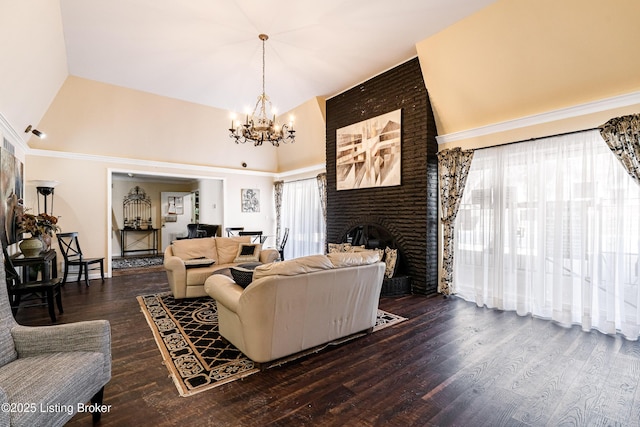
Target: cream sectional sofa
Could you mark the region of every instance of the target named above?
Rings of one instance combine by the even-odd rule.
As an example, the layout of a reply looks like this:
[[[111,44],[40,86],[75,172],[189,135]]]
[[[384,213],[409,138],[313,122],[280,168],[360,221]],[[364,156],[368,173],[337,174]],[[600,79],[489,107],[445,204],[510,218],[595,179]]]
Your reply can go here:
[[[262,265],[255,268],[252,282],[245,288],[235,283],[233,279],[222,275],[210,276],[205,283],[205,291],[216,300],[220,334],[255,362],[268,362],[315,347],[358,332],[369,330],[375,325],[380,294],[385,268],[376,252],[338,253],[324,255],[316,255]]]
[[[245,263],[255,262],[268,263],[278,260],[279,252],[275,249],[262,249],[260,244],[251,244],[251,236],[240,236],[238,237],[217,237],[177,240],[167,247],[164,253],[164,265],[171,291],[175,299],[191,298],[207,296],[203,286],[206,279],[219,270]]]

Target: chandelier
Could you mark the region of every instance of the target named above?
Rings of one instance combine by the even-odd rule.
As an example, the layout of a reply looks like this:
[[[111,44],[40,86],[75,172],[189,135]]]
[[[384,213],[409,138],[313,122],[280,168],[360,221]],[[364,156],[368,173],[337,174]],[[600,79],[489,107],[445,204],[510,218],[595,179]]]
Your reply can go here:
[[[259,38],[262,42],[262,93],[258,98],[252,114],[247,114],[244,124],[239,120],[232,119],[230,131],[230,137],[234,139],[236,143],[245,143],[249,141],[253,142],[255,146],[259,146],[266,142],[270,142],[273,146],[277,147],[282,143],[294,142],[295,138],[295,132],[292,122],[280,126],[276,121],[276,116],[270,100],[265,91],[265,41],[268,40],[268,35],[260,33]],[[272,115],[272,120],[267,115],[267,104]]]

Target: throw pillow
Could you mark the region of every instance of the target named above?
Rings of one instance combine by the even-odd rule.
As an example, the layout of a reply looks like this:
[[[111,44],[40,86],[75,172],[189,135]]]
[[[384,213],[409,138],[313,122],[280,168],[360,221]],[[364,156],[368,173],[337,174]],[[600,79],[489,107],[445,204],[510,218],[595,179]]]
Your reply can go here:
[[[328,253],[333,253],[348,252],[351,248],[351,244],[349,243],[328,243]]]
[[[392,249],[386,246],[385,251],[385,258],[384,260],[386,265],[385,276],[387,278],[392,278],[395,271],[397,261],[397,257],[398,249]]]
[[[211,259],[212,258],[200,257],[195,257],[197,258],[187,259],[189,260],[184,260],[185,267],[187,268],[200,267],[204,267],[209,266],[215,263],[215,260]]]
[[[239,245],[238,250],[236,257],[233,261],[234,263],[253,262],[259,262],[260,244],[251,244],[243,243]]]
[[[230,270],[232,276],[235,282],[242,287],[245,288],[252,282],[253,278],[253,270],[240,267],[231,267]]]

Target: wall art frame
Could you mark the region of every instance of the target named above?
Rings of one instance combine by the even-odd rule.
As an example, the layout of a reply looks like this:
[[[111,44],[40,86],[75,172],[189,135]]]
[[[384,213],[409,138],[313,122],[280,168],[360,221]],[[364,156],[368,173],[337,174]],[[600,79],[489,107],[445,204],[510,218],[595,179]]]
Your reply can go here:
[[[241,189],[241,211],[244,213],[255,213],[260,212],[260,189]]]
[[[365,188],[395,186],[401,185],[401,142],[402,125],[401,120],[402,110],[398,109],[336,130],[336,183],[338,191]]]
[[[4,137],[0,149],[0,192],[2,199],[0,206],[0,241],[5,246],[17,243],[20,239],[15,222],[16,207],[23,202],[24,192],[23,164],[14,154],[15,151],[13,145]]]

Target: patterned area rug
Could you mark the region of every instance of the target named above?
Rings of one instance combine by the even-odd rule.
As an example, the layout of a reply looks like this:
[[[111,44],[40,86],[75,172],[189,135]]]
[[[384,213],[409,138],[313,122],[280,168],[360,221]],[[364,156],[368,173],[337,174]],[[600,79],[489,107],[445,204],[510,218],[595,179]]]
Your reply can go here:
[[[181,396],[189,396],[253,374],[259,371],[251,360],[220,336],[218,332],[217,313],[215,301],[210,298],[203,298],[176,300],[167,292],[159,294],[136,297],[137,298],[167,367]],[[405,318],[378,309],[378,315],[374,332],[405,320]],[[298,357],[293,357],[271,366],[277,366]]]
[[[140,257],[118,258],[112,258],[112,269],[119,269],[136,268],[162,265],[164,260],[163,256],[151,256],[147,257]]]

